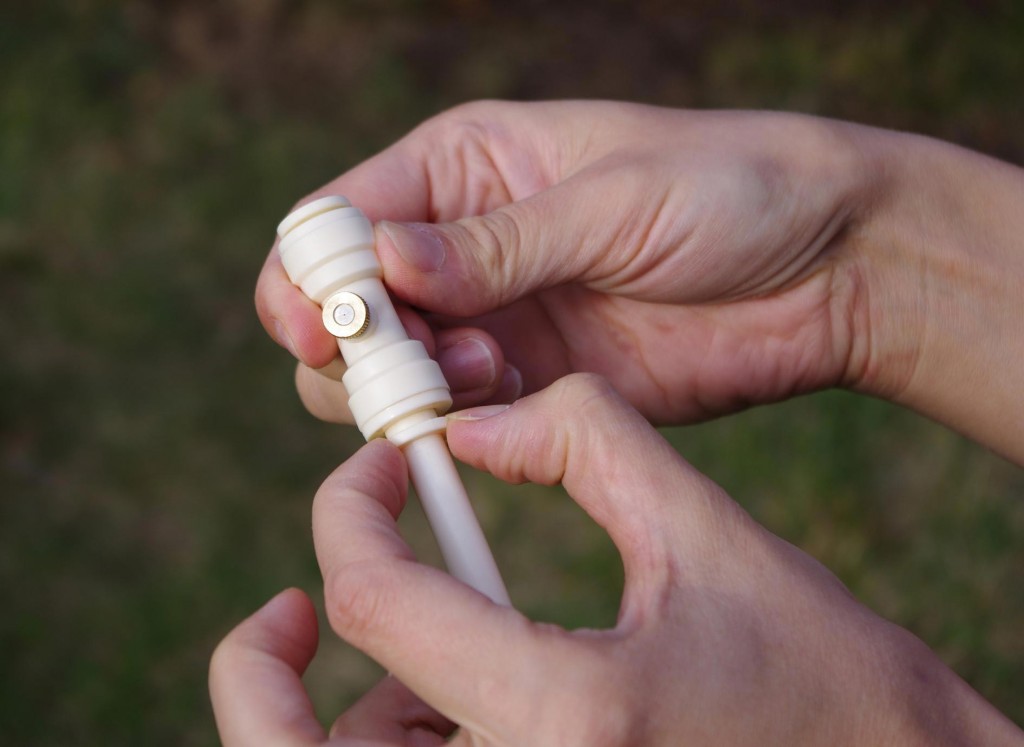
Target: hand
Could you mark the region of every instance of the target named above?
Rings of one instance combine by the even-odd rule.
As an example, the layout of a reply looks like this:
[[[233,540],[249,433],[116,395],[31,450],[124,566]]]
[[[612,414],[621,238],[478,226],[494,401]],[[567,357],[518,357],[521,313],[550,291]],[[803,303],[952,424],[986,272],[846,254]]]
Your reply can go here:
[[[442,743],[431,735],[449,735],[456,727],[426,705],[395,678],[388,676],[335,722],[328,735],[317,720],[300,678],[316,652],[318,641],[318,627],[316,613],[309,598],[298,589],[289,589],[279,594],[231,632],[217,649],[211,662],[210,689],[219,731],[224,745],[306,745],[333,744],[346,747],[371,747],[375,745],[428,745]]]
[[[456,456],[505,480],[561,484],[608,531],[622,555],[626,580],[618,622],[612,630],[568,630],[529,621],[516,611],[500,607],[440,571],[417,564],[394,524],[406,499],[406,471],[399,451],[384,441],[371,442],[335,472],[318,493],[314,507],[314,535],[331,625],[346,640],[365,651],[420,697],[422,702],[389,678],[339,721],[332,732],[338,745],[442,744],[457,723],[456,745],[601,745],[1002,744],[1019,743],[1022,735],[939,662],[919,641],[865,609],[818,563],[757,525],[717,487],[684,462],[645,420],[596,377],[572,376],[496,415],[493,408],[466,412],[450,423],[449,441]],[[324,739],[299,678],[316,645],[314,614],[300,593],[287,592],[230,633],[213,658],[210,689],[225,745],[323,743]]]
[[[440,361],[456,393],[456,407],[513,398],[521,387],[532,392],[573,371],[601,372],[643,414],[660,422],[691,421],[802,391],[860,380],[867,357],[862,260],[850,247],[871,205],[882,170],[863,154],[864,128],[802,116],[756,113],[697,113],[615,103],[577,102],[526,105],[488,102],[459,108],[426,123],[402,141],[313,194],[343,193],[373,218],[419,223],[378,225],[378,248],[390,289],[409,304],[428,311]],[[313,305],[290,285],[273,250],[257,285],[257,306],[266,328],[309,366],[322,367],[338,354]],[[346,420],[344,397],[304,369],[299,387],[312,410],[327,419]],[[423,326],[413,334],[430,339]]]
[[[663,423],[690,421],[824,387],[843,385],[915,408],[1024,464],[1024,334],[1024,257],[1019,238],[1024,232],[1024,170],[937,141],[809,117],[770,113],[692,112],[601,102],[518,104],[487,102],[457,108],[426,123],[401,141],[314,194],[344,193],[375,219],[415,222],[378,225],[378,247],[389,288],[409,304],[432,313],[412,332],[434,344],[459,406],[512,399],[576,370],[602,373],[647,418]],[[257,286],[257,306],[266,327],[311,367],[325,366],[337,353],[313,305],[290,285],[273,251]],[[344,395],[303,369],[299,387],[310,410],[329,419],[348,420]]]

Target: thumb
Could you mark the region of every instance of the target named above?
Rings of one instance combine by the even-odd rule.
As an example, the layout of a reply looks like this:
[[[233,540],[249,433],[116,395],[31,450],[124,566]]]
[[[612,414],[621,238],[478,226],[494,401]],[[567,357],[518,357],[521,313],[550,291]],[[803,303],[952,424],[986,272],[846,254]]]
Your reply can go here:
[[[568,375],[541,392],[519,400],[508,409],[484,407],[450,415],[447,437],[454,456],[507,482],[561,483],[572,498],[609,534],[622,556],[628,580],[636,568],[642,575],[652,568],[667,567],[683,545],[688,555],[712,557],[708,543],[726,518],[732,516],[734,505],[715,484],[686,462],[665,439],[602,378],[591,374]]]
[[[389,287],[415,307],[458,316],[473,316],[499,308],[533,292],[568,282],[591,281],[605,273],[609,264],[615,261],[610,252],[609,220],[578,189],[572,190],[567,182],[521,201],[510,203],[489,213],[442,224],[381,222],[377,228],[377,247]]]

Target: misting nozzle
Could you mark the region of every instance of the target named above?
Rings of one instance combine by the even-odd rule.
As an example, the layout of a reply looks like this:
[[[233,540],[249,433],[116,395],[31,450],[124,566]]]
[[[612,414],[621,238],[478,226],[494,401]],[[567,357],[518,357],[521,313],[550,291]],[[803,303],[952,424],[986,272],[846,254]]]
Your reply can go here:
[[[281,260],[290,278],[305,294],[322,306],[324,327],[336,337],[348,368],[342,379],[350,395],[350,408],[363,435],[368,439],[403,431],[427,417],[434,418],[451,407],[450,391],[437,363],[430,358],[421,342],[409,338],[382,283],[382,270],[374,248],[373,228],[366,216],[343,197],[331,196],[309,203],[286,217],[279,227]]]
[[[502,604],[510,604],[505,588],[442,437],[447,423],[442,416],[452,404],[449,388],[437,363],[429,357],[422,343],[409,338],[383,285],[381,267],[375,251],[373,227],[365,215],[342,196],[326,196],[291,212],[278,226],[280,258],[290,279],[310,298],[322,306],[323,325],[335,337],[348,368],[342,378],[349,395],[349,408],[366,440],[384,436],[405,451],[411,476],[448,566],[453,575]]]

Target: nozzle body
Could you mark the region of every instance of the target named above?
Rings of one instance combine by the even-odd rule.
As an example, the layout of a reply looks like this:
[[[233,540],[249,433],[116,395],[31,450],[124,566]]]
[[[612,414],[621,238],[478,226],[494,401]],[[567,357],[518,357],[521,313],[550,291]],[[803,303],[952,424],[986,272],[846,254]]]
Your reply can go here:
[[[338,337],[339,348],[348,367],[343,380],[350,397],[349,405],[357,425],[367,440],[414,425],[408,418],[419,413],[443,414],[452,406],[449,388],[437,363],[430,358],[421,342],[409,339],[382,282],[382,270],[374,248],[373,227],[363,213],[341,197],[324,197],[292,212],[279,226],[281,260],[291,280],[310,298],[328,310],[334,299],[344,299],[331,309],[329,330],[344,329],[351,314],[365,313],[368,318],[362,329],[348,338]]]
[[[278,226],[280,258],[291,281],[322,308],[325,327],[335,335],[348,369],[342,379],[350,398],[349,405],[357,426],[367,440],[384,436],[404,450],[413,482],[451,574],[501,604],[510,605],[508,594],[441,434],[447,423],[441,415],[452,406],[450,391],[438,364],[430,358],[421,342],[409,338],[382,282],[382,269],[375,251],[372,225],[362,212],[343,197],[332,196],[313,201],[288,215]]]

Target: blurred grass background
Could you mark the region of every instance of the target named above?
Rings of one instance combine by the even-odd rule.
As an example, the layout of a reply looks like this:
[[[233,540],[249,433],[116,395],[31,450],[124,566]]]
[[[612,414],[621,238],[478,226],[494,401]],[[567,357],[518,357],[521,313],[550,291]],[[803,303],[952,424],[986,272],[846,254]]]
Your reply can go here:
[[[276,224],[297,198],[381,148],[439,109],[473,98],[609,97],[678,106],[784,108],[928,133],[1024,164],[1024,3],[865,2],[837,5],[798,0],[524,2],[468,0],[369,2],[120,2],[6,3],[0,19],[0,573],[5,603],[0,618],[0,743],[25,745],[102,744],[195,745],[216,743],[205,683],[207,656],[226,630],[279,589],[295,584],[320,597],[308,526],[310,497],[323,477],[359,444],[355,433],[315,422],[302,411],[291,387],[291,361],[261,332],[252,309],[251,292]],[[871,607],[917,633],[969,682],[1020,724],[1024,715],[1024,473],[940,427],[881,403],[842,393],[826,393],[667,433],[679,449],[770,528],[823,560]],[[622,572],[608,542],[558,490],[511,488],[470,473],[467,480],[518,605],[533,616],[573,626],[613,622]],[[379,674],[372,663],[327,636],[308,678],[323,718],[329,719]],[[410,538],[427,558],[437,555],[415,509],[404,520]]]

